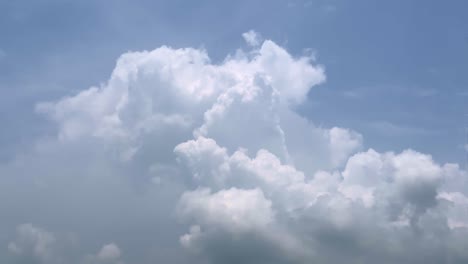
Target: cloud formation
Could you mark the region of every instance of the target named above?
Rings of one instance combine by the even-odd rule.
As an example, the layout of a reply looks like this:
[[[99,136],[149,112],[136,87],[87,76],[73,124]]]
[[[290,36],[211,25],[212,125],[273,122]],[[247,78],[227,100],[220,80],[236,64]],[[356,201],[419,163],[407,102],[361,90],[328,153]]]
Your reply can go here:
[[[73,236],[58,236],[51,232],[28,223],[17,226],[16,231],[16,238],[8,244],[8,251],[15,256],[14,263],[32,263],[57,264],[61,263],[98,264],[125,264],[121,259],[121,252],[119,248],[115,243],[104,244],[97,254],[91,254],[84,256],[76,256],[76,252],[71,253],[66,251],[74,250],[76,242]]]
[[[31,224],[22,224],[17,227],[17,236],[16,240],[9,243],[8,246],[8,250],[12,253],[16,255],[28,258],[38,259],[42,263],[58,263],[57,257],[54,252],[54,248],[56,245],[56,240],[55,236],[47,231],[34,226]]]
[[[295,112],[295,107],[305,101],[309,90],[326,80],[324,67],[308,56],[295,57],[271,40],[261,40],[256,32],[250,31],[242,35],[252,50],[238,50],[220,63],[212,63],[206,51],[192,48],[176,49],[164,46],[151,51],[131,52],[121,55],[108,82],[54,102],[39,103],[35,109],[57,123],[57,138],[40,141],[32,153],[3,166],[0,170],[10,177],[35,173],[33,191],[52,190],[49,199],[61,195],[68,204],[55,204],[76,216],[79,210],[92,214],[95,220],[87,224],[99,226],[97,238],[88,229],[77,234],[94,243],[103,237],[119,243],[104,244],[96,254],[76,257],[68,263],[150,263],[155,262],[188,263],[188,257],[195,257],[192,263],[465,263],[468,257],[463,249],[467,247],[468,207],[466,173],[455,164],[439,164],[429,155],[412,150],[380,153],[372,149],[365,150],[362,134],[345,128],[322,128]],[[66,253],[56,253],[56,236],[32,225],[20,225],[16,239],[7,246],[12,255],[26,255],[41,263],[52,263],[51,259]],[[7,178],[5,186],[18,186]],[[135,236],[149,243],[137,243]],[[21,164],[29,164],[29,169],[22,168]],[[153,236],[151,229],[161,232]]]
[[[118,246],[114,243],[110,243],[110,244],[103,245],[102,247],[96,255],[91,255],[86,257],[84,262],[86,263],[101,264],[124,264],[124,262],[120,260],[121,254],[121,252]]]
[[[252,30],[249,31],[244,33],[243,32],[242,36],[248,45],[249,45],[254,47],[259,45],[261,41],[261,38],[258,33]]]

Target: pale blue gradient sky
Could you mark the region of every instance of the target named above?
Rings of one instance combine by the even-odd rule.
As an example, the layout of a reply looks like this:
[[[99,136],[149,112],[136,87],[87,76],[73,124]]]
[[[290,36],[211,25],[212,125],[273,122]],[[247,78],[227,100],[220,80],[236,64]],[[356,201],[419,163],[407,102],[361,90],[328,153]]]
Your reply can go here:
[[[0,0],[0,263],[46,263],[96,264],[104,245],[118,245],[114,263],[319,263],[446,263],[467,263],[468,227],[468,180],[467,173],[448,161],[465,165],[464,126],[468,124],[468,2],[464,0],[437,1],[433,0],[279,0],[199,1],[101,0]],[[248,47],[241,34],[252,29],[266,39],[262,47]],[[204,57],[203,48],[218,67],[210,63],[193,63],[193,53],[162,47],[192,47],[196,58]],[[303,97],[312,83],[321,83],[310,90],[304,103],[291,110],[282,102]],[[127,51],[157,50],[153,53],[127,53],[130,63],[115,67],[116,60]],[[87,88],[106,83],[113,69],[123,74],[99,90]],[[179,67],[181,60],[184,67],[173,72],[166,87],[164,76],[166,67]],[[246,52],[229,60],[233,65],[219,63],[239,49]],[[192,93],[184,87],[212,79]],[[136,72],[151,73],[137,78],[118,82]],[[218,89],[224,93],[209,95],[206,103],[200,97]],[[50,102],[41,105],[42,113],[35,112],[38,102]],[[230,93],[240,86],[245,94]],[[310,64],[304,62],[312,55],[317,59]],[[244,103],[244,99],[255,93],[251,102]],[[215,74],[202,70],[221,69]],[[313,123],[296,116],[297,112]],[[289,53],[301,59],[291,60]]]

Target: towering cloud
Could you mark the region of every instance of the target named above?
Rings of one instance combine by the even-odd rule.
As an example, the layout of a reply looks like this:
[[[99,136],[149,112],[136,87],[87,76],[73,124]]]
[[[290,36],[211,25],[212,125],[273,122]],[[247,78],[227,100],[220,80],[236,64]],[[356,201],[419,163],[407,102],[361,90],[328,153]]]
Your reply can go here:
[[[39,103],[36,108],[57,124],[57,137],[40,141],[35,149],[0,169],[6,175],[3,186],[19,188],[32,180],[31,193],[49,191],[43,196],[57,215],[63,209],[72,216],[36,217],[44,222],[59,225],[97,246],[112,240],[119,243],[106,244],[95,254],[77,258],[68,262],[113,263],[189,263],[188,257],[196,257],[190,263],[461,263],[468,261],[468,254],[463,250],[468,244],[468,205],[466,173],[455,164],[438,164],[430,156],[413,150],[380,153],[364,147],[362,135],[349,129],[336,127],[328,128],[319,127],[295,111],[295,107],[306,100],[308,91],[326,80],[324,68],[308,56],[295,57],[269,39],[262,42],[257,32],[249,31],[243,35],[251,50],[238,50],[220,63],[212,63],[206,51],[192,48],[179,49],[163,46],[152,51],[132,52],[121,55],[108,82],[54,102]],[[43,262],[52,256],[56,239],[52,234],[31,225],[18,227],[18,238],[7,246],[11,254],[24,254]],[[14,178],[27,178],[19,185]],[[53,197],[62,197],[62,202],[56,202]],[[29,164],[27,170],[20,165]]]

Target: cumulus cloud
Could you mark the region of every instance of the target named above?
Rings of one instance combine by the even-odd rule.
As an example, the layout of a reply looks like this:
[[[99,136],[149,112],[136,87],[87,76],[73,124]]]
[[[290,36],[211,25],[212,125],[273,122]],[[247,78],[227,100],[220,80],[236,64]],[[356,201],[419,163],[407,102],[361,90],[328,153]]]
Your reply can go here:
[[[57,257],[55,252],[56,248],[56,240],[55,236],[51,233],[45,230],[32,225],[33,224],[22,224],[17,227],[17,235],[16,239],[8,244],[8,251],[14,254],[25,258],[29,258],[36,259],[42,263],[58,263]]]
[[[249,31],[242,34],[242,36],[248,45],[249,45],[254,47],[259,45],[261,41],[261,38],[258,33],[253,30],[249,30]]]
[[[189,166],[200,185],[214,186],[222,192],[226,188],[241,188],[245,190],[252,188],[259,188],[275,210],[274,218],[268,217],[271,227],[269,233],[273,233],[276,228],[287,230],[286,234],[297,239],[298,231],[305,241],[316,240],[308,245],[311,251],[330,242],[331,236],[341,241],[327,245],[326,251],[311,259],[324,260],[339,255],[345,240],[351,248],[353,243],[368,243],[371,238],[381,240],[379,245],[368,244],[352,252],[357,263],[363,259],[367,262],[377,261],[378,256],[366,255],[366,250],[378,252],[388,258],[398,257],[407,262],[424,261],[426,255],[416,256],[402,248],[392,257],[392,243],[407,243],[408,235],[423,245],[439,251],[441,244],[433,245],[425,235],[432,236],[435,231],[445,230],[445,236],[452,234],[451,228],[462,226],[461,222],[446,217],[446,208],[442,205],[446,200],[460,204],[465,202],[464,196],[443,194],[438,196],[438,191],[450,175],[429,156],[410,150],[399,153],[379,153],[371,149],[365,152],[358,153],[350,157],[342,171],[328,172],[320,171],[308,178],[304,173],[289,165],[283,164],[276,156],[265,150],[260,150],[254,158],[250,158],[242,149],[230,155],[212,140],[201,138],[180,144],[175,150],[181,161]],[[191,199],[183,198],[182,202],[187,208],[187,200],[197,201],[192,206],[194,211],[185,210],[183,214],[193,213],[198,228],[195,235],[200,236],[199,230],[211,227],[212,223],[199,219],[200,215],[223,222],[224,217],[201,210],[200,202],[205,200],[205,207],[215,210],[216,206],[208,199],[201,200],[188,193]],[[230,223],[225,225],[221,232],[226,232],[234,225]],[[289,230],[291,222],[300,224]],[[457,254],[448,249],[443,254]],[[259,205],[257,215],[263,215]],[[190,233],[181,238],[187,239],[191,237]],[[264,224],[257,231],[269,226]],[[208,195],[209,191],[204,189],[203,194]],[[320,234],[326,229],[328,234]],[[216,232],[213,237],[220,236]],[[256,199],[251,199],[253,205]],[[236,217],[234,211],[231,216]],[[305,233],[303,229],[311,231]],[[340,237],[344,235],[352,237]]]
[[[185,193],[181,198],[181,214],[193,216],[198,222],[205,222],[210,225],[219,225],[235,233],[252,229],[254,230],[262,228],[268,225],[273,219],[274,214],[271,208],[271,202],[265,198],[261,190],[257,189],[246,190],[242,189],[231,188],[211,194],[209,189],[201,189]]]
[[[36,263],[53,264],[57,263],[86,264],[125,264],[121,259],[121,252],[119,247],[114,243],[105,244],[96,254],[81,256],[77,255],[76,252],[70,252],[70,250],[76,250],[75,245],[77,241],[72,237],[55,234],[40,227],[28,223],[19,225],[16,229],[16,238],[12,241],[8,243],[8,251],[15,256],[14,263]]]
[[[121,255],[121,252],[119,247],[114,243],[109,243],[111,244],[106,244],[102,246],[102,247],[96,255],[91,255],[86,257],[84,263],[103,264],[123,264],[124,262],[120,259]]]
[[[122,254],[132,263],[153,263],[157,261],[171,263],[460,263],[468,261],[468,256],[463,249],[467,246],[468,207],[466,173],[455,164],[439,164],[429,155],[412,150],[380,152],[365,148],[362,134],[349,129],[336,127],[320,127],[294,111],[294,107],[305,101],[309,90],[326,81],[325,69],[311,57],[293,55],[271,40],[262,40],[256,32],[250,31],[242,35],[251,50],[239,50],[219,63],[213,63],[205,50],[191,48],[179,49],[164,46],[151,51],[125,53],[119,58],[108,82],[57,101],[39,103],[35,108],[57,124],[57,138],[39,142],[34,151],[0,168],[4,174],[34,182],[29,188],[48,198],[48,202],[74,215],[67,221],[73,223],[81,210],[94,216],[78,235],[102,246],[101,239],[120,242],[106,244],[94,254],[73,259],[87,263],[123,263]],[[19,229],[18,238],[7,246],[11,254],[26,254],[47,262],[55,253],[56,237],[46,231],[27,224]],[[17,186],[14,179],[1,186]],[[54,199],[61,195],[63,204]],[[189,261],[184,254],[196,257]]]

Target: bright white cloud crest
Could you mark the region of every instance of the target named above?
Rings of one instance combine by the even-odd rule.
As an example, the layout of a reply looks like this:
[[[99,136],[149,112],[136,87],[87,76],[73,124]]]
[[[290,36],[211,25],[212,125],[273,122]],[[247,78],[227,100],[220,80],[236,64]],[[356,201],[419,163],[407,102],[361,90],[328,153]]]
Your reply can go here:
[[[467,234],[468,218],[467,211],[466,173],[453,164],[438,165],[430,156],[413,151],[379,153],[371,149],[364,151],[362,135],[349,129],[334,127],[329,129],[318,127],[295,112],[294,106],[306,100],[309,89],[325,81],[324,68],[309,57],[295,57],[269,39],[262,42],[257,33],[250,31],[242,35],[253,50],[247,52],[239,50],[220,63],[212,63],[206,51],[192,48],[178,49],[163,46],[152,51],[126,53],[120,57],[108,82],[99,87],[93,87],[59,101],[38,104],[37,110],[46,114],[58,124],[59,144],[68,145],[92,140],[116,147],[123,164],[141,166],[131,174],[147,171],[154,176],[160,186],[177,178],[182,183],[172,191],[179,194],[172,208],[183,225],[191,226],[187,231],[171,233],[186,250],[208,263],[405,263],[442,263],[449,258],[454,263],[468,259],[468,254],[461,249],[468,244],[461,234]],[[48,245],[54,242],[53,236],[33,230],[34,254],[41,259],[48,255]],[[96,261],[120,261],[120,249],[114,244],[107,244],[92,259]],[[12,242],[8,249],[14,253],[25,251],[19,242]],[[145,162],[148,157],[153,159],[150,165]]]

